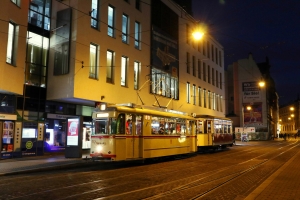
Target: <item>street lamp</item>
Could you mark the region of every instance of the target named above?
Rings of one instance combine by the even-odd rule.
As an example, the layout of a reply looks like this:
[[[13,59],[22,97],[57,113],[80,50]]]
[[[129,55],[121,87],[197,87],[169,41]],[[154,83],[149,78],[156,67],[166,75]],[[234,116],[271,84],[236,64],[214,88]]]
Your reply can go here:
[[[207,26],[205,24],[201,23],[202,24],[198,23],[192,34],[195,40],[197,41],[201,39],[202,39],[202,38],[206,32],[207,30]]]

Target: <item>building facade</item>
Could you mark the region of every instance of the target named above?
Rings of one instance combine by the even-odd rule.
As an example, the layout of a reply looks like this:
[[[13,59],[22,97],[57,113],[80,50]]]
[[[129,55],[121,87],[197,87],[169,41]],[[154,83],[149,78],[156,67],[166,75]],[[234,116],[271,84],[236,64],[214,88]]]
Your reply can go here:
[[[281,137],[285,134],[287,134],[290,136],[296,136],[294,135],[300,136],[299,132],[300,128],[299,113],[300,115],[300,102],[299,98],[293,102],[290,103],[279,107],[279,126],[277,134],[278,138],[280,135]]]
[[[225,117],[225,101],[224,56],[223,47],[208,34],[199,42],[194,41],[191,36],[197,24],[195,19],[177,4],[173,1],[163,0],[158,1],[144,0],[113,0],[109,1],[93,0],[66,0],[62,1],[40,0],[6,0],[0,2],[1,32],[4,36],[0,39],[3,45],[0,56],[3,58],[0,64],[0,135],[2,139],[0,145],[3,158],[16,156],[39,155],[46,152],[59,151],[64,151],[66,144],[67,118],[82,116],[83,121],[82,140],[82,149],[90,149],[89,137],[93,130],[91,114],[95,107],[102,103],[112,104],[131,103],[177,110],[195,116]]]
[[[249,139],[254,140],[266,140],[271,138],[277,134],[279,113],[278,106],[278,96],[276,92],[275,85],[269,70],[270,67],[268,59],[263,63],[256,63],[251,53],[248,58],[239,60],[228,66],[226,77],[227,86],[226,91],[226,95],[228,99],[227,104],[227,117],[233,120],[233,127],[237,135],[237,139],[246,134]],[[258,85],[261,81],[265,84],[262,86]]]

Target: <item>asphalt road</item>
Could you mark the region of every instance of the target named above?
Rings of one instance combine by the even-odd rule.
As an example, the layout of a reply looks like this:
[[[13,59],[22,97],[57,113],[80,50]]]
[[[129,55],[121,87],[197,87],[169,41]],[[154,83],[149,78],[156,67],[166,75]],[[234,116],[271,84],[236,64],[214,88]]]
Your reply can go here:
[[[255,191],[270,177],[292,159],[296,156],[300,149],[299,142],[295,140],[291,142],[284,141],[280,142],[250,142],[244,145],[239,145],[218,151],[193,154],[188,156],[181,156],[142,163],[133,163],[129,162],[123,163],[100,163],[95,166],[56,170],[51,170],[42,172],[5,176],[0,177],[0,199],[44,199],[73,199],[128,199],[132,200],[139,199],[235,199],[264,199],[264,197],[255,195]],[[270,191],[280,199],[280,190],[276,195],[275,191]]]

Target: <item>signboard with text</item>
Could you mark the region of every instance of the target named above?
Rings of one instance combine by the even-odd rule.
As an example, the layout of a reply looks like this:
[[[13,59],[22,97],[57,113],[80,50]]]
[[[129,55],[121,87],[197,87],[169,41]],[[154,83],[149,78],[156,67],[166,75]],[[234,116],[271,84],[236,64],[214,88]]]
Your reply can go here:
[[[244,82],[242,83],[243,97],[243,102],[245,102],[245,100],[250,101],[261,101],[261,91],[259,86],[257,82]]]

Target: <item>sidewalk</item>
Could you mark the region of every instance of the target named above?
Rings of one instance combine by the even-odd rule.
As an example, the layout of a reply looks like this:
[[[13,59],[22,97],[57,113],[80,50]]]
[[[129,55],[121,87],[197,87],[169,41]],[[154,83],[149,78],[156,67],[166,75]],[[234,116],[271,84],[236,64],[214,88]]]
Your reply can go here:
[[[61,154],[49,155],[39,156],[26,157],[20,158],[6,159],[0,160],[0,176],[6,175],[19,174],[31,172],[35,172],[51,170],[56,169],[62,169],[66,168],[84,166],[89,165],[93,163],[91,159],[87,159],[90,157],[89,156],[88,154],[83,154],[81,158],[65,158],[65,155]]]

